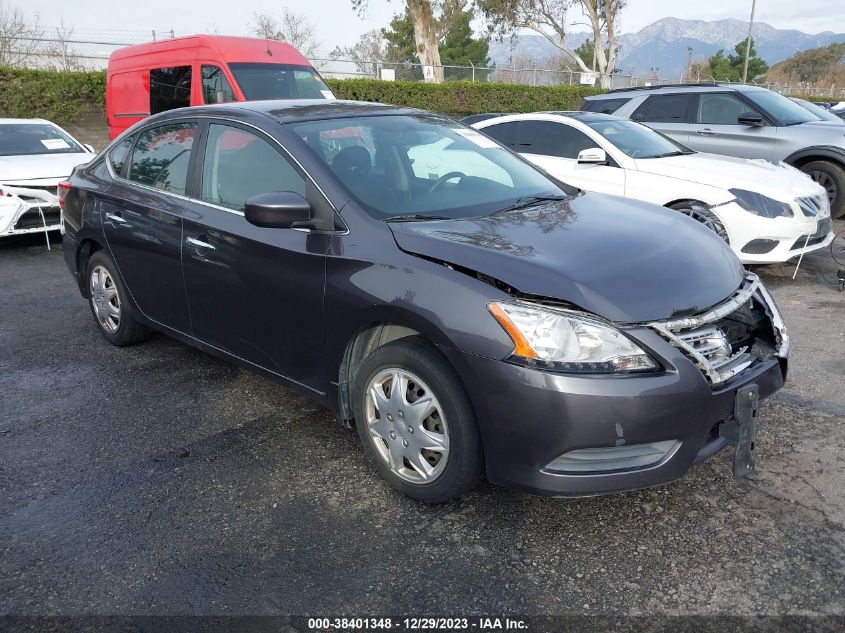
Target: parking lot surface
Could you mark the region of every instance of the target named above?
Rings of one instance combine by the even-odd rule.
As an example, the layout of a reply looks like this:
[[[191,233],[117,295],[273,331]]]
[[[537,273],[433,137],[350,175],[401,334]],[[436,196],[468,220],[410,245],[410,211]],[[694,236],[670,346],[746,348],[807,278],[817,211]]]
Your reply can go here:
[[[370,468],[354,431],[341,428],[325,410],[269,381],[160,335],[132,348],[112,348],[100,337],[56,247],[49,253],[38,236],[0,244],[0,614],[462,614],[845,613],[845,409],[845,295],[835,289],[835,267],[825,252],[806,258],[795,282],[791,280],[794,264],[759,269],[783,311],[792,337],[791,373],[786,388],[762,406],[757,472],[750,481],[731,479],[728,449],[671,485],[621,495],[571,500],[534,497],[485,484],[462,500],[431,508],[394,493]]]

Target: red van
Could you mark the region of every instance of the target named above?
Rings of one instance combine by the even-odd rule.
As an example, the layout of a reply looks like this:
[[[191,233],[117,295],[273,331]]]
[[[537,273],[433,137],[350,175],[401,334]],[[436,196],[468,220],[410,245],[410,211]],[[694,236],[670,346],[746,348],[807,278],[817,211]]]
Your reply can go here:
[[[331,99],[335,96],[306,58],[291,45],[280,41],[251,38],[209,35],[194,35],[132,46],[116,50],[110,55],[107,72],[106,107],[110,138],[114,138],[126,129],[146,116],[178,107],[234,101],[273,99]]]

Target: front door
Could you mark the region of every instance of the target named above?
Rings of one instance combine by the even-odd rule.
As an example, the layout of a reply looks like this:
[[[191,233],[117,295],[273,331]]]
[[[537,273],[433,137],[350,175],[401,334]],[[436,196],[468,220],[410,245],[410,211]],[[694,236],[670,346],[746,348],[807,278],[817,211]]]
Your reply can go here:
[[[332,234],[295,229],[260,228],[248,223],[243,212],[245,200],[259,194],[277,191],[292,191],[303,195],[314,205],[319,194],[272,140],[259,133],[234,125],[213,123],[209,125],[196,198],[184,216],[183,269],[192,319],[194,337],[249,362],[315,390],[324,384],[323,343],[323,294],[326,256]]]
[[[778,127],[766,124],[758,127],[738,124],[737,118],[747,112],[757,112],[754,107],[747,104],[733,93],[700,93],[689,135],[688,145],[698,151],[752,159],[768,159],[772,157]]]
[[[101,204],[101,215],[107,244],[132,297],[141,311],[153,321],[182,332],[189,331],[188,305],[181,272],[182,218],[186,203],[185,191],[197,129],[196,123],[170,123],[145,130],[138,137],[127,164],[120,167],[121,173],[103,197]]]

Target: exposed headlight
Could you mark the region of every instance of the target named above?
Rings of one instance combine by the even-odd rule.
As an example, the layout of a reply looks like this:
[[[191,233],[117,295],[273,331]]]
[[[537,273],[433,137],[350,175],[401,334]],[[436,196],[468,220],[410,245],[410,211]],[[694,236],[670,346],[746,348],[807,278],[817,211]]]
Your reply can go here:
[[[514,342],[512,358],[530,365],[564,372],[583,373],[609,373],[657,370],[658,365],[650,356],[619,330],[588,315],[522,303],[491,303],[488,307],[491,313],[505,330]]]
[[[769,218],[784,217],[793,217],[794,214],[790,203],[782,202],[768,197],[759,193],[740,189],[729,189],[730,193],[735,196],[737,204],[745,210],[760,216]]]

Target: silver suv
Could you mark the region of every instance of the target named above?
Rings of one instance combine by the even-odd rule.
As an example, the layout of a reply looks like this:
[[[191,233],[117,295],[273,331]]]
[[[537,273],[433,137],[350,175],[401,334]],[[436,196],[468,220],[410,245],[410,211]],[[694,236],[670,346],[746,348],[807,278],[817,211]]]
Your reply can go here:
[[[804,171],[827,190],[830,200],[832,218],[845,217],[845,122],[824,121],[800,105],[777,93],[763,88],[741,85],[695,84],[623,89],[585,98],[581,110],[611,114],[641,122],[698,151],[755,159],[786,162]]]

